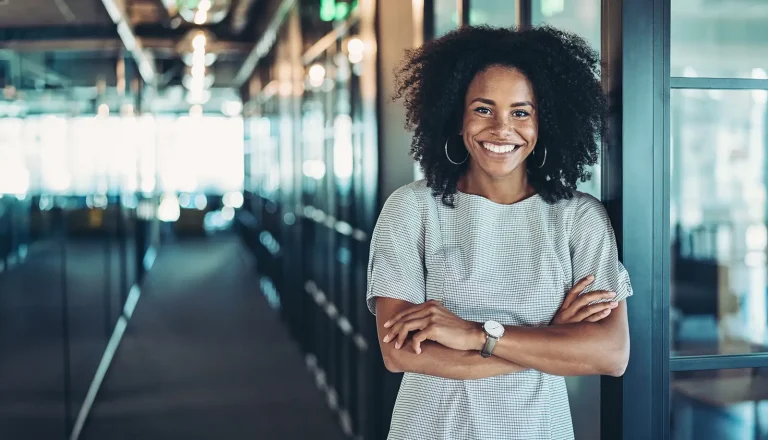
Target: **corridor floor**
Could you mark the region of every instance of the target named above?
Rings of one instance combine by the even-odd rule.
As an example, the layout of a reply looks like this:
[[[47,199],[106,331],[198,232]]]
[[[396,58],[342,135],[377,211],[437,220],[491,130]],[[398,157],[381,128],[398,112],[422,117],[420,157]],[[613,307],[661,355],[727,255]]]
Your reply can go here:
[[[301,353],[259,291],[253,260],[235,236],[190,240],[164,245],[142,288],[142,295],[87,421],[81,439],[89,440],[260,439],[270,440],[313,439],[344,439],[336,417],[328,408],[305,367]]]

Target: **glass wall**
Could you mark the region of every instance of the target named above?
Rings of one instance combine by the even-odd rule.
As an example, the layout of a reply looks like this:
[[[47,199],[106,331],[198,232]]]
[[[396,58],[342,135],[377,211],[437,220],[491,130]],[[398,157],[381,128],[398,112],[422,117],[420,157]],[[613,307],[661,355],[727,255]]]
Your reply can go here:
[[[765,79],[765,73],[768,69],[768,28],[765,23],[768,13],[764,2],[742,2],[735,0],[727,0],[709,3],[695,0],[671,0],[672,25],[671,30],[671,76],[676,77],[748,78]]]
[[[262,290],[269,303],[278,311],[301,345],[308,366],[347,435],[374,439],[386,437],[394,394],[383,391],[384,371],[379,352],[375,326],[366,307],[364,297],[369,239],[375,220],[377,155],[375,64],[372,11],[352,14],[344,26],[333,26],[300,9],[292,11],[279,33],[277,43],[251,80],[262,87],[246,102],[246,212],[242,212],[242,235],[257,257]],[[327,36],[318,35],[318,29],[326,29]]]
[[[480,24],[497,27],[514,27],[518,25],[517,9],[516,2],[505,0],[474,0],[470,2],[469,21],[470,25]]]
[[[671,438],[676,440],[764,438],[768,433],[768,424],[764,424],[768,396],[763,369],[738,369],[747,366],[768,366],[768,320],[768,280],[766,274],[768,235],[766,231],[766,151],[768,147],[768,57],[764,56],[768,41],[768,6],[755,4],[753,8],[731,2],[707,6],[688,0],[671,0],[671,58],[672,90],[670,100],[670,230],[671,252],[670,319],[671,379]],[[719,364],[731,369],[715,369]]]
[[[768,371],[764,368],[745,368],[741,369],[730,369],[678,372],[672,373],[671,386],[671,431],[670,438],[676,440],[721,439],[725,440],[762,439],[768,436],[768,426],[764,421],[768,415],[768,396],[765,391],[768,384]]]
[[[457,28],[460,22],[459,11],[459,3],[455,0],[434,0],[434,36],[439,37]]]
[[[19,75],[1,78],[3,94],[0,103],[0,360],[0,438],[67,438],[77,418],[129,293],[141,276],[143,255],[152,244],[152,215],[155,168],[138,156],[153,147],[154,139],[146,137],[146,118],[138,110],[141,100],[137,90],[117,89],[116,71],[129,81],[139,75],[131,59],[79,51],[77,56],[55,52],[4,52],[1,61]],[[103,74],[100,87],[76,82],[82,78],[64,80],[52,72],[73,64],[92,65],[95,73]],[[140,219],[137,210],[140,203],[149,203],[150,215]]]

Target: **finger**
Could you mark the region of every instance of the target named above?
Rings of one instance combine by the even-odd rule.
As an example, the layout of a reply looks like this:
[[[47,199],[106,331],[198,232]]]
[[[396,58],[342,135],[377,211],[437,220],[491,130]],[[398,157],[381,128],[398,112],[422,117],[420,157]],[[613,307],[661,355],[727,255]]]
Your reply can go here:
[[[402,330],[403,326],[404,326],[406,321],[401,321],[397,323],[396,323],[383,338],[383,342],[386,343],[393,341],[399,334]]]
[[[606,310],[611,310],[617,307],[618,303],[616,302],[611,302],[607,303],[599,303],[584,307],[580,309],[578,313],[575,314],[571,321],[572,322],[581,322],[585,320],[589,317],[596,314],[604,312]]]
[[[413,320],[404,322],[399,332],[396,336],[396,340],[395,347],[397,349],[401,348],[404,344],[406,339],[411,331],[418,330],[422,329],[429,325],[429,321],[425,319],[421,319],[419,320]]]
[[[417,319],[421,319],[429,317],[433,317],[445,311],[444,307],[440,304],[434,301],[425,304],[424,306],[417,310],[412,310],[411,313],[406,314],[400,317],[399,321],[392,320],[388,321],[390,325],[390,327],[394,327],[399,322],[405,322]]]
[[[421,354],[422,350],[421,343],[426,340],[433,339],[433,335],[435,331],[435,325],[430,325],[413,335],[413,343],[414,349],[417,354]]]
[[[433,316],[437,311],[431,307],[425,307],[415,311],[402,317],[398,321],[392,320],[390,322],[390,327],[394,328],[396,326],[400,323],[408,322],[413,320],[427,318]]]
[[[435,307],[442,306],[439,302],[435,300],[431,300],[424,303],[412,306],[405,309],[398,313],[393,317],[383,324],[385,328],[389,328],[397,322],[401,320],[406,316],[434,306]]]
[[[584,321],[589,322],[597,322],[609,316],[612,310],[613,309],[609,308],[607,309],[602,311],[594,314],[586,318]]]
[[[394,315],[394,316],[384,323],[384,328],[388,328],[392,326],[399,321],[405,316],[416,311],[420,310],[426,306],[426,302],[422,304],[420,304],[408,307]]]
[[[615,298],[616,294],[615,292],[605,291],[600,290],[583,294],[573,303],[571,307],[575,309],[580,309],[591,304],[601,302],[609,301]]]
[[[568,308],[584,289],[588,286],[594,281],[594,275],[589,275],[578,282],[568,291],[565,298],[563,303],[562,308]]]

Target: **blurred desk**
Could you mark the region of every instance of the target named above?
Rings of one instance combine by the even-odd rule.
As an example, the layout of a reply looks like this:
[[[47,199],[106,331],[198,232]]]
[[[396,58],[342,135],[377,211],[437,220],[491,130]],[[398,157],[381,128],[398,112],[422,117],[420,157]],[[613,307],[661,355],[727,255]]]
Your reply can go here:
[[[757,376],[739,376],[735,377],[699,378],[674,380],[672,384],[673,391],[690,399],[713,406],[726,407],[734,404],[753,401],[757,402],[768,399],[768,378]]]
[[[766,438],[763,432],[761,420],[766,419],[768,407],[765,402],[768,398],[768,379],[752,373],[757,370],[745,370],[722,370],[709,372],[715,376],[673,379],[671,384],[672,396],[671,408],[672,440],[741,440]]]

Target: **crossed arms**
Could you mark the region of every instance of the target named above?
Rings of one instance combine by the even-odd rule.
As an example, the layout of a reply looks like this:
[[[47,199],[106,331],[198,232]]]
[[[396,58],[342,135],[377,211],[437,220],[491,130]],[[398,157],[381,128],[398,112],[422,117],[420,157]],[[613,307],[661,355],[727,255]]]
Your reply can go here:
[[[533,369],[549,374],[562,376],[599,374],[621,376],[626,368],[629,355],[629,334],[625,301],[592,304],[594,300],[610,298],[611,292],[595,291],[579,296],[587,283],[586,279],[578,283],[568,293],[551,326],[542,327],[505,326],[505,333],[496,346],[492,358],[483,358],[479,353],[485,343],[485,335],[480,324],[463,320],[438,303],[432,301],[420,304],[389,298],[376,298],[377,322],[381,352],[387,369],[393,372],[412,372],[454,379],[478,379]]]

